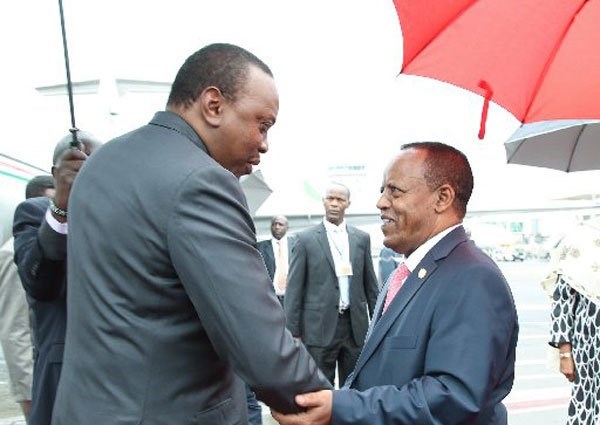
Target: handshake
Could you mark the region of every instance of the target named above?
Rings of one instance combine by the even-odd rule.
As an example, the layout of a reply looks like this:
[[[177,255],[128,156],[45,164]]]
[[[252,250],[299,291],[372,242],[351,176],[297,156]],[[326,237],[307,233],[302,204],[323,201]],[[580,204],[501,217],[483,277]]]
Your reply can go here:
[[[299,406],[307,410],[301,413],[283,414],[272,410],[271,413],[274,419],[281,425],[327,425],[331,423],[332,405],[333,394],[331,390],[323,390],[314,392],[297,395],[294,400]]]

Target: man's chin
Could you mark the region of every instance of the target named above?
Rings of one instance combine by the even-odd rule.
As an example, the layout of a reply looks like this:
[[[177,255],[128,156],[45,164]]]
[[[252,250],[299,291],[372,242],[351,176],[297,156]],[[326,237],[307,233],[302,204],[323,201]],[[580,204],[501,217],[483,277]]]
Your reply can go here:
[[[396,251],[397,246],[398,245],[394,243],[394,238],[390,236],[386,236],[384,233],[383,245],[388,248],[393,250]]]
[[[238,178],[242,177],[242,176],[251,174],[253,170],[253,168],[252,164],[247,164],[247,166],[243,168],[233,170],[229,170]]]

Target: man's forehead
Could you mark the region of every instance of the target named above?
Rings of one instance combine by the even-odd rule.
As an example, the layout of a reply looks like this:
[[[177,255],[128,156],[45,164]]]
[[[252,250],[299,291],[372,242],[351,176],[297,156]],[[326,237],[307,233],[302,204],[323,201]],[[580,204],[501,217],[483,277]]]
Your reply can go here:
[[[414,155],[417,151],[413,150],[411,151],[404,151],[391,161],[384,173],[384,180],[391,178],[398,179],[423,179],[423,158]]]
[[[396,173],[392,172],[387,172],[383,178],[383,185],[404,183],[408,183],[415,182],[413,183],[422,182],[425,180],[423,176],[415,173],[407,173],[405,174],[400,172]]]
[[[344,189],[340,188],[331,188],[333,189],[329,189],[326,193],[326,198],[340,198],[347,199],[348,197],[347,193]]]

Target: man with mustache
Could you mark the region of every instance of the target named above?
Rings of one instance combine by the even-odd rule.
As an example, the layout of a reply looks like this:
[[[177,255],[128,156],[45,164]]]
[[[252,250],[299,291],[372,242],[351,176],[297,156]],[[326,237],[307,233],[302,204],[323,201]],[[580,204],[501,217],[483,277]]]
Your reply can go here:
[[[516,309],[509,287],[497,265],[468,238],[462,223],[473,188],[473,176],[466,155],[452,147],[438,142],[406,144],[385,170],[379,202],[385,245],[406,257],[390,277],[381,292],[367,340],[354,370],[342,389],[333,392],[328,390],[297,396],[296,401],[310,411],[287,416],[274,412],[274,417],[283,425],[313,424],[364,425],[407,424],[432,425],[507,425],[507,411],[502,401],[511,390],[514,378],[515,354],[518,332]]]

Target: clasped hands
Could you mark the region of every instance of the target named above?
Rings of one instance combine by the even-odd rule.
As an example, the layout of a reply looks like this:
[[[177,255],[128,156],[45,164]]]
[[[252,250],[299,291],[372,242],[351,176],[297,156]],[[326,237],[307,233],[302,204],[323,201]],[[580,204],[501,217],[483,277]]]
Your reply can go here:
[[[274,419],[281,425],[327,425],[331,423],[332,405],[332,390],[323,390],[314,392],[297,395],[294,400],[299,406],[308,409],[302,413],[288,414],[283,414],[272,410],[271,413]]]

